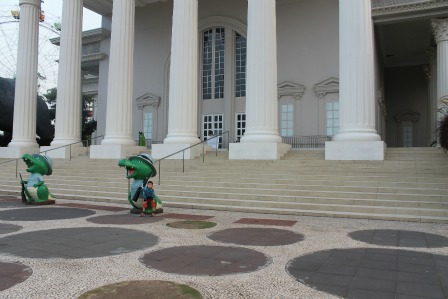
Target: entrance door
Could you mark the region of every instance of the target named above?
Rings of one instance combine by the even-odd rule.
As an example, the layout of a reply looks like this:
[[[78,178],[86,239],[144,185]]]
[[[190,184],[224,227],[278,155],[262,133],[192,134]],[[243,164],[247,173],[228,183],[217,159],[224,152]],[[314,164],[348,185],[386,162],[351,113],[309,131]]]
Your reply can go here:
[[[236,113],[236,127],[235,125],[236,133],[235,131],[236,142],[240,142],[241,137],[243,136],[245,132],[246,122],[246,114],[244,113]]]
[[[209,131],[213,131],[213,135],[223,134],[223,114],[204,114],[203,117],[203,130],[202,135],[203,140],[206,140],[209,135]],[[219,141],[218,148],[222,148],[222,136],[218,136]]]

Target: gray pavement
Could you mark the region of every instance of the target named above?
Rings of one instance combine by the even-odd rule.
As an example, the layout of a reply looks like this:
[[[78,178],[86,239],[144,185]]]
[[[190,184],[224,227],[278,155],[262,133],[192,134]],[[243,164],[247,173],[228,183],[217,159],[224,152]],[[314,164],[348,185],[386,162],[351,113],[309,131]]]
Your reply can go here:
[[[0,298],[76,298],[88,291],[106,285],[133,280],[163,280],[188,285],[198,290],[204,298],[448,298],[448,224],[415,223],[320,217],[305,217],[166,208],[165,214],[152,218],[129,214],[129,203],[113,204],[93,202],[82,202],[58,200],[56,205],[31,208],[20,204],[0,207]],[[208,220],[217,223],[215,227],[204,229],[183,229],[168,227],[166,224],[180,219]]]

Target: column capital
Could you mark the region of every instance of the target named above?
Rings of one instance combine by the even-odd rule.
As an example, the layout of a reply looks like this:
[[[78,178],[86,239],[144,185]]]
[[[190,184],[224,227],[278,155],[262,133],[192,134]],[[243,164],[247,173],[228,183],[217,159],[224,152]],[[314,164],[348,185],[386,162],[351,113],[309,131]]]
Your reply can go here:
[[[445,19],[432,19],[431,24],[433,29],[433,33],[436,41],[438,43],[442,41],[448,41],[448,18],[443,18]]]
[[[41,7],[41,0],[19,0],[19,6],[24,5],[31,5],[35,6],[39,8]]]

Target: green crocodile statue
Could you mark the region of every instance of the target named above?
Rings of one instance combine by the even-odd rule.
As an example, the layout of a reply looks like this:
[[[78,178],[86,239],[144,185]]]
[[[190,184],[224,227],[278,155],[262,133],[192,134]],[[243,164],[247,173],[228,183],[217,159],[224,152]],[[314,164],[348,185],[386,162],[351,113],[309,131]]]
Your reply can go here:
[[[55,196],[50,193],[47,187],[44,182],[43,175],[52,175],[52,167],[53,163],[50,157],[37,154],[30,155],[25,153],[22,157],[22,160],[26,163],[27,167],[26,171],[30,173],[28,180],[21,180],[22,187],[25,194],[27,203],[50,203],[47,201],[51,201],[54,203]]]
[[[159,213],[163,212],[161,200],[155,195],[154,199],[155,203],[155,211],[149,205],[144,212],[142,209],[144,201],[142,189],[145,186],[148,179],[155,176],[157,172],[153,164],[152,157],[147,154],[139,154],[141,155],[132,156],[127,159],[122,159],[118,161],[118,166],[126,168],[126,177],[133,180],[128,197],[129,202],[135,210],[131,210],[131,213],[139,213],[143,212],[146,214]]]

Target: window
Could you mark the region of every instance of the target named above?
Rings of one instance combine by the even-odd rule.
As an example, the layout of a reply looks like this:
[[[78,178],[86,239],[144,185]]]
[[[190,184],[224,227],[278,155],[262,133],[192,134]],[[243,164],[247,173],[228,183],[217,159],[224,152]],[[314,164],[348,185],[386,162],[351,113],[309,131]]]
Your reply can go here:
[[[339,130],[339,103],[337,102],[328,102],[326,105],[326,135],[329,136],[333,136],[337,134]]]
[[[403,124],[403,147],[413,147],[413,129],[412,124],[408,125]]]
[[[245,97],[246,91],[246,38],[236,32],[235,39],[235,64],[236,62],[235,71],[235,97]]]
[[[206,140],[209,135],[209,131],[213,131],[213,135],[218,135],[223,133],[223,114],[204,114],[203,117],[203,140]],[[217,138],[219,139],[219,143],[218,148],[222,148],[222,135]]]
[[[202,53],[202,91],[203,99],[219,99],[224,98],[224,64],[225,36],[225,32],[224,28],[214,28],[203,32]]]
[[[144,115],[144,135],[146,139],[152,139],[153,125],[153,116],[152,112],[145,112]]]
[[[281,105],[281,114],[280,119],[281,124],[280,126],[281,136],[293,136],[293,126],[294,128],[293,121],[293,115],[294,113],[293,104],[285,104]]]
[[[244,134],[245,133],[246,119],[246,114],[244,113],[236,113],[236,141],[239,142],[241,138]]]

